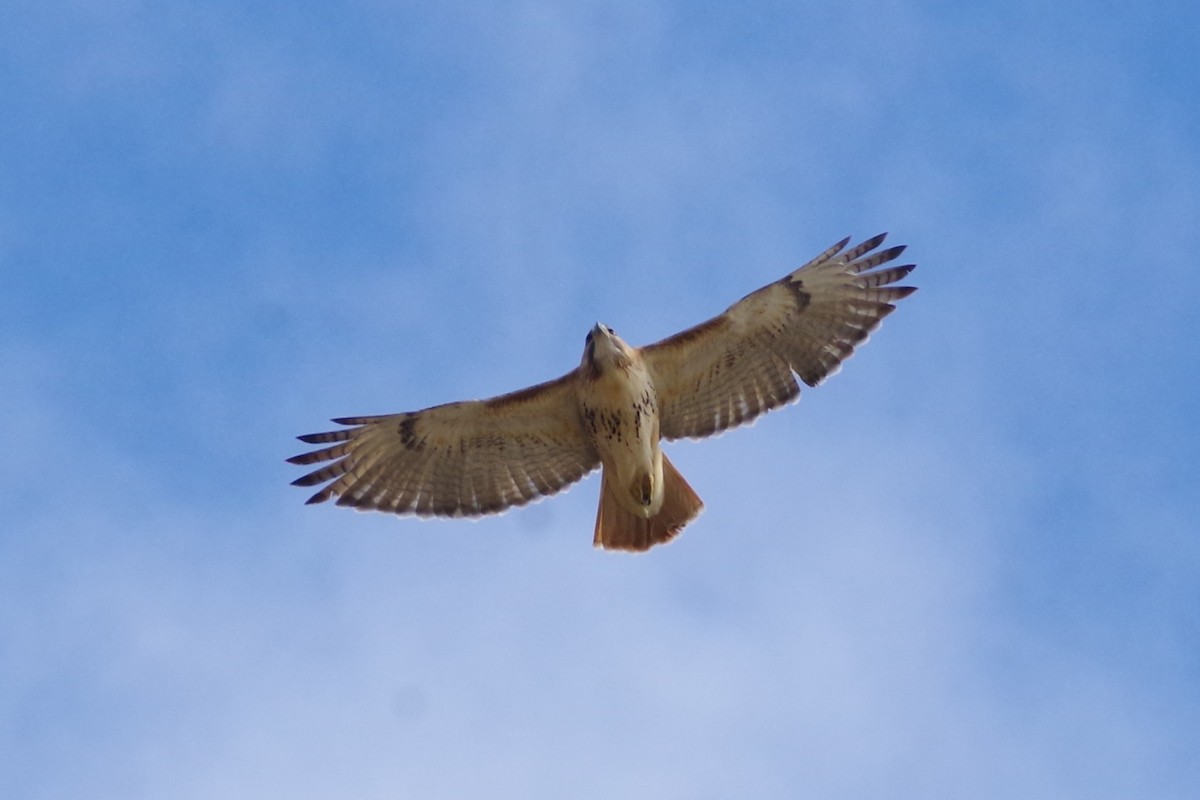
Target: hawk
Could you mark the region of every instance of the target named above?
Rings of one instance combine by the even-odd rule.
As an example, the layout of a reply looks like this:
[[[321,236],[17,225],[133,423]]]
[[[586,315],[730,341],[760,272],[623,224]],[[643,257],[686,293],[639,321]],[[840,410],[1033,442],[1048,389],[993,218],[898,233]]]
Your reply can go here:
[[[297,437],[321,448],[287,459],[298,466],[329,462],[293,482],[300,486],[325,485],[306,502],[319,503],[335,498],[338,505],[420,516],[471,517],[495,513],[556,493],[602,466],[599,507],[594,532],[594,546],[639,552],[672,539],[703,509],[703,502],[662,451],[661,440],[705,437],[748,422],[799,397],[798,379],[813,388],[832,374],[915,287],[896,286],[916,265],[889,265],[904,251],[904,245],[878,250],[887,234],[881,234],[847,250],[849,236],[789,275],[749,294],[717,317],[642,349],[629,346],[608,326],[597,324],[588,332],[580,366],[554,380],[490,399],[450,403],[412,412],[333,419],[343,429]]]

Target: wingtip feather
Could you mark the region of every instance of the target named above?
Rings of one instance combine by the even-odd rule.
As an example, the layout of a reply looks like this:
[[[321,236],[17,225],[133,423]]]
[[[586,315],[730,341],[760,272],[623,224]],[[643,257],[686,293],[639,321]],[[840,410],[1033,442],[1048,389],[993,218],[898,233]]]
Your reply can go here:
[[[323,437],[327,436],[327,433],[313,433],[309,434],[299,435],[296,438],[300,441],[309,444],[316,444],[325,441]]]
[[[881,232],[862,243],[859,247],[867,251],[872,250],[881,245],[888,235],[888,232]]]

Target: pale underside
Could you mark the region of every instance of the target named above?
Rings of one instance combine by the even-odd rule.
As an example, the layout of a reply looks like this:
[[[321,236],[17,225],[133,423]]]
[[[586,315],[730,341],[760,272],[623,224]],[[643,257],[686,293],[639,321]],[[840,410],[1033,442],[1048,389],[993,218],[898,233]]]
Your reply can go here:
[[[405,414],[334,419],[346,429],[300,437],[303,442],[327,446],[289,459],[294,464],[328,463],[294,482],[303,486],[325,485],[308,502],[321,502],[336,497],[339,505],[426,516],[475,516],[498,512],[562,490],[600,465],[598,452],[581,420],[577,386],[582,374],[578,368],[553,381],[487,400],[452,403]],[[882,234],[847,251],[845,239],[798,270],[746,296],[720,315],[639,351],[657,392],[662,438],[704,437],[747,422],[797,398],[801,382],[814,387],[834,372],[913,288],[892,285],[913,270],[913,265],[882,267],[902,253],[903,246],[872,252],[884,241]]]

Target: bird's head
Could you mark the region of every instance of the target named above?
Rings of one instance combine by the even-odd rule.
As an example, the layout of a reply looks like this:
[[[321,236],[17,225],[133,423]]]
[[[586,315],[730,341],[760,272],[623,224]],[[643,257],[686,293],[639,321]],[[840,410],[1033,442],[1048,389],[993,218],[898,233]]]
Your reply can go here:
[[[596,375],[610,368],[627,366],[632,358],[632,350],[610,327],[597,323],[587,335],[581,366],[586,373]]]

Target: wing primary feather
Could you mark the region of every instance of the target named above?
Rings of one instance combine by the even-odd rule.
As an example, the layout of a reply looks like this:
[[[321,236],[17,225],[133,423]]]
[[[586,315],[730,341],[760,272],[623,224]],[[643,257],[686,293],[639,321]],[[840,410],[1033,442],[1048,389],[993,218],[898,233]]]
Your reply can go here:
[[[356,429],[345,430],[308,434],[295,437],[300,441],[311,444],[317,444],[344,441],[348,440],[356,434]]]
[[[341,443],[331,447],[296,455],[287,459],[287,463],[298,465],[305,465],[322,461],[335,459],[347,454],[350,450],[351,445],[347,443]]]
[[[849,265],[854,273],[862,273],[893,260],[903,253],[905,246],[901,245],[877,252],[862,258],[849,260]]]
[[[844,249],[853,237],[847,236],[829,248],[805,265],[801,269],[823,263],[834,257]]]
[[[315,493],[305,501],[305,505],[310,505],[317,504],[328,501],[333,495],[332,488],[332,484]]]
[[[340,506],[350,506],[367,509],[376,507],[371,501],[370,494],[376,476],[385,466],[377,461],[354,469],[346,470],[344,475],[328,487],[338,496],[336,504]]]
[[[890,286],[877,289],[874,297],[879,300],[890,306],[891,310],[895,308],[890,301],[900,300],[910,295],[917,290],[917,287],[903,286]]]
[[[873,250],[881,244],[886,238],[888,234],[885,232],[877,235],[863,242],[841,255],[848,262],[852,262],[856,260],[861,256]],[[849,237],[843,241],[848,243]],[[899,246],[902,252],[904,246]]]
[[[338,477],[345,471],[344,462],[339,461],[308,473],[292,481],[291,485],[298,486],[313,486]]]
[[[874,272],[861,273],[857,279],[857,284],[863,288],[870,288],[882,286],[893,283],[904,278],[914,269],[915,265],[910,264],[892,267]]]

